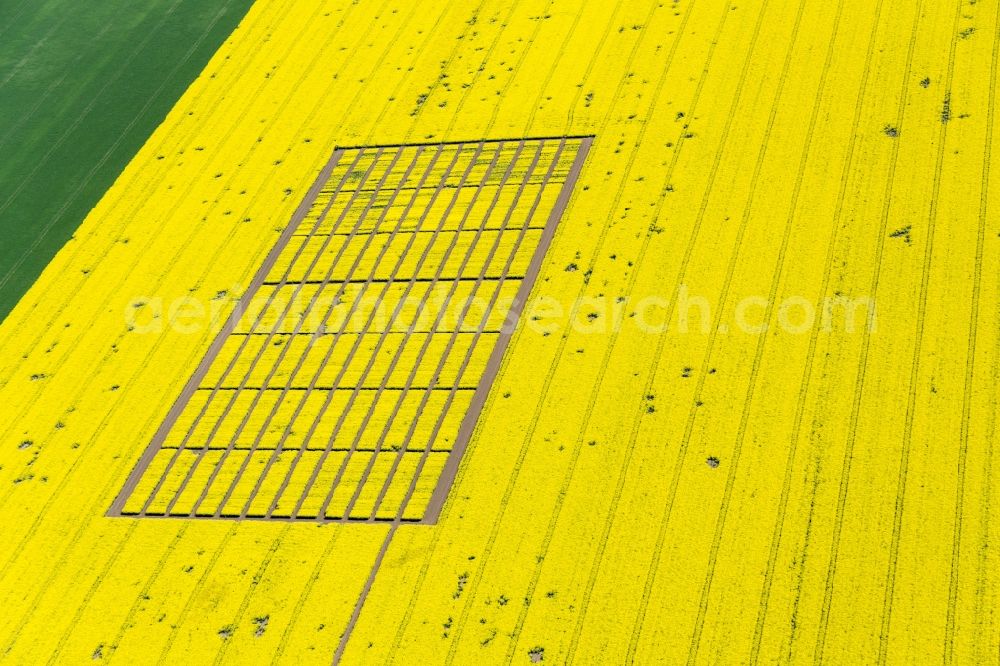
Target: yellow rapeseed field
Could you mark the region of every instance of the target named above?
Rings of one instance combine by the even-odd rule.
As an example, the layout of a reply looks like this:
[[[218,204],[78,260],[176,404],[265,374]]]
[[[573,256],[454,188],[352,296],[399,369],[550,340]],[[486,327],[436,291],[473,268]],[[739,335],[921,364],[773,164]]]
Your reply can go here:
[[[0,660],[4,663],[402,663],[993,663],[1000,652],[1000,483],[993,476],[1000,382],[1000,178],[990,179],[1000,35],[1000,4],[978,0],[630,0],[626,1],[480,0],[440,3],[375,0],[260,0],[0,328],[0,516]],[[512,338],[437,525],[108,517],[109,509],[187,381],[336,147],[594,135],[594,141],[532,291],[535,301]]]

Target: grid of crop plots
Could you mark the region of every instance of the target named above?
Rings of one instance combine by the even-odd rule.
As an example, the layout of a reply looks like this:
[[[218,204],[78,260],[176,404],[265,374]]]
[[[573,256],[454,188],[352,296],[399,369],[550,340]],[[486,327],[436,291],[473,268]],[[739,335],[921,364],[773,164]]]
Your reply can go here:
[[[157,433],[112,508],[110,515],[329,521],[435,522],[520,312],[591,141],[586,137],[554,138],[338,149]]]

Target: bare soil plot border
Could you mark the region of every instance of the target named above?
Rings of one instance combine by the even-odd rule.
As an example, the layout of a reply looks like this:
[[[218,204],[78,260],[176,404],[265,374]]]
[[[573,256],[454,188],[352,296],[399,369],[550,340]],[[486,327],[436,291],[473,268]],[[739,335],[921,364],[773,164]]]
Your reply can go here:
[[[337,148],[293,215],[291,220],[260,267],[245,294],[212,343],[129,476],[107,515],[114,517],[185,518],[321,522],[415,523],[435,524],[455,478],[463,456],[474,433],[482,410],[500,367],[514,329],[540,270],[542,263],[581,170],[592,142],[593,136],[566,136],[523,139],[503,139],[404,144]],[[271,340],[277,333],[284,315],[278,317],[270,332],[243,335],[239,348],[216,385],[207,388],[203,382],[222,351],[227,341],[231,340],[252,299],[258,296],[262,287],[275,286],[268,302],[274,299],[280,287],[293,287],[296,294],[308,285],[319,285],[310,307],[315,305],[321,291],[328,287],[337,289],[336,303],[346,285],[364,282],[364,289],[374,285],[383,286],[383,297],[391,283],[408,282],[407,291],[418,282],[452,284],[445,303],[450,303],[459,282],[475,280],[475,289],[485,282],[497,282],[482,320],[472,333],[472,340],[464,356],[453,386],[434,386],[459,336],[459,326],[453,331],[436,328],[440,320],[431,326],[433,333],[448,336],[447,344],[430,385],[414,380],[434,335],[427,335],[407,380],[402,386],[387,386],[388,374],[378,388],[362,387],[363,380],[375,362],[375,355],[387,336],[387,331],[370,331],[371,317],[356,340],[331,387],[320,387],[319,378],[344,330],[347,321],[335,334],[326,356],[308,386],[292,385],[316,339],[321,335],[332,335],[325,330],[318,334],[300,331],[303,322],[297,323],[291,339],[299,335],[306,339],[306,351],[290,360],[296,361],[296,369],[291,373],[286,386],[272,386],[271,381],[275,371],[292,345],[286,343],[279,353],[279,359],[261,385],[251,385],[250,376]],[[418,232],[431,231],[437,236],[458,200],[458,191],[466,187],[476,187],[471,201],[453,213],[461,216],[460,233],[474,233],[473,238],[456,276],[441,278],[445,261],[441,261],[433,278],[418,277],[416,273],[408,277],[398,277],[401,258],[388,278],[376,279],[374,269],[366,280],[353,275],[374,237],[388,233],[389,237],[375,261],[377,266],[402,225],[403,218],[388,232],[380,227],[393,202],[405,192],[413,192],[402,216],[406,218],[420,191],[428,192],[432,189],[435,200],[446,189],[455,191],[436,231],[421,228],[431,208],[425,208],[416,229],[409,232],[411,239],[406,249],[410,248]],[[299,449],[283,448],[294,423],[310,394],[316,391],[326,391],[327,395],[321,414],[325,412],[334,394],[334,390],[352,390],[347,407],[342,412],[326,448],[319,451],[319,458],[293,510],[275,513],[279,500],[288,486],[293,472],[305,453],[320,417],[316,417]],[[236,442],[263,394],[262,388],[280,390],[279,399],[267,417],[266,425],[272,422],[281,400],[289,393],[304,394],[277,447],[261,446],[262,429],[249,448],[236,446]],[[437,420],[424,450],[413,451],[410,447],[417,421],[410,425],[403,445],[390,448],[385,443],[386,436],[399,413],[405,397],[411,390],[423,395],[417,414],[424,409],[431,394],[446,391],[446,406]],[[336,168],[349,160],[350,164],[340,179],[323,211],[295,254],[296,260],[315,236],[321,237],[321,248],[301,280],[288,280],[291,266],[280,280],[269,279],[283,252],[287,251],[293,237],[303,238],[300,226],[314,207],[324,189],[332,186],[331,179]],[[198,481],[195,488],[202,488],[192,508],[174,511],[176,505],[210,450],[219,453],[220,446],[211,447],[212,441],[220,426],[233,409],[240,394],[245,392],[252,396],[253,404],[243,415],[237,432],[213,464],[207,481]],[[510,268],[542,200],[542,194],[566,151],[575,150],[569,170],[561,184],[538,241],[533,249],[526,243],[531,258],[524,273],[511,272]],[[477,342],[484,333],[496,333],[487,324],[495,308],[504,281],[513,282],[517,289],[516,295],[504,318],[505,325],[500,330],[481,375],[473,389],[458,384],[468,366]],[[494,209],[504,187],[519,188],[486,259],[480,266],[473,265],[475,275],[464,274],[475,247],[484,230],[495,229]],[[422,453],[398,510],[390,516],[378,513],[395,475],[406,453]],[[372,452],[359,480],[346,506],[338,515],[328,516],[327,511],[335,491],[339,488],[352,454]],[[421,517],[404,515],[430,454],[445,458],[444,466],[432,482],[433,491]],[[335,453],[346,452],[327,495],[315,515],[300,516],[306,498],[317,481],[329,455]],[[282,453],[288,453],[294,457],[266,512],[261,515],[251,513],[250,508],[271,468]],[[392,455],[391,467],[369,515],[356,516],[352,514],[380,454]],[[450,450],[443,452],[433,446],[454,398],[460,391],[467,394],[470,389],[473,393]],[[480,192],[485,190],[502,152],[511,149],[515,152],[501,175],[480,228],[463,229]],[[341,431],[345,418],[359,393],[374,391],[375,396],[350,447],[334,447],[334,436]],[[364,429],[371,421],[377,399],[385,390],[400,391],[398,401],[375,446],[360,442]],[[255,453],[270,454],[252,490],[241,511],[224,510]],[[317,263],[323,264],[323,254],[333,239],[344,234],[339,227],[356,201],[365,207],[333,260],[329,262],[325,277],[321,281],[309,277]],[[244,457],[225,494],[215,510],[207,513],[199,510],[227,460],[233,452]],[[358,346],[365,334],[380,336],[377,345],[357,385],[340,385],[345,373],[358,351]],[[159,473],[155,486],[140,510],[133,507],[126,512],[126,505],[159,454],[172,451],[165,470]],[[164,445],[196,393],[211,390],[209,397],[177,448]],[[192,449],[188,444],[196,425],[205,415],[209,402],[218,395],[225,395],[228,400],[221,417],[215,418],[212,430],[203,445],[199,443]],[[186,472],[179,488],[167,490],[171,497],[165,508],[155,508],[151,506],[163,487],[175,465],[186,450],[197,456]],[[519,227],[506,228],[528,182],[544,172],[538,192],[523,224]],[[251,362],[250,368],[236,386],[224,379],[232,371],[251,338],[266,334],[266,340]],[[356,237],[364,238],[364,247],[356,257],[345,279],[331,280],[334,268],[338,266],[348,242]],[[504,234],[518,234],[498,280],[492,273],[487,277],[488,269],[500,244],[500,237]],[[474,153],[457,186],[444,187],[462,151],[472,148]],[[358,232],[379,196],[390,190],[389,204],[379,207],[382,212],[370,231]],[[434,168],[449,151],[455,156],[444,169],[440,182],[435,188],[426,182]],[[484,154],[492,158],[479,185],[466,182],[468,177]],[[335,213],[339,216],[328,233],[317,233],[327,216]],[[515,163],[522,164],[526,161],[530,163],[522,177],[511,179]],[[395,183],[384,189],[391,175],[404,166],[405,170]],[[344,186],[351,177],[361,179],[352,190],[345,190]],[[390,374],[398,362],[404,343],[396,352],[390,367]],[[543,151],[555,147],[555,154],[548,160],[542,160]],[[339,194],[351,196],[347,204],[336,205]],[[417,266],[425,263],[430,248],[427,244]],[[422,172],[415,167],[429,155],[430,159]],[[363,157],[371,160],[366,169],[357,168]],[[445,260],[456,246],[454,239],[448,247]],[[469,306],[465,306],[459,318],[462,322]],[[408,340],[413,332],[408,330],[403,339]],[[411,181],[419,175],[419,181],[415,186]],[[256,319],[253,329],[262,319]],[[327,315],[334,309],[332,303]]]

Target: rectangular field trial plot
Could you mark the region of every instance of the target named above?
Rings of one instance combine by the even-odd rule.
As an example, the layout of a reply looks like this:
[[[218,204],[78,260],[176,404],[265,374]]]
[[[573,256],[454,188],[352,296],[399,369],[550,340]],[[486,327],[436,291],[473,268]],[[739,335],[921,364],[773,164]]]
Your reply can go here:
[[[194,373],[113,504],[109,515],[322,521],[436,522],[509,340],[592,141],[589,137],[553,138],[337,149],[261,268],[244,298]]]

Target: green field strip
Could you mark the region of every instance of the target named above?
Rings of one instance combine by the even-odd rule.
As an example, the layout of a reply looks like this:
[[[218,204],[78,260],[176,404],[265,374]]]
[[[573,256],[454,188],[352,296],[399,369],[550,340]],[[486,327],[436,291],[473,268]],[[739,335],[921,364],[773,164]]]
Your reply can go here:
[[[5,318],[56,253],[71,238],[75,230],[252,5],[252,0],[152,0],[140,3],[117,0],[88,3],[51,0],[34,3],[0,3],[0,153],[4,156],[0,163],[0,321]]]

